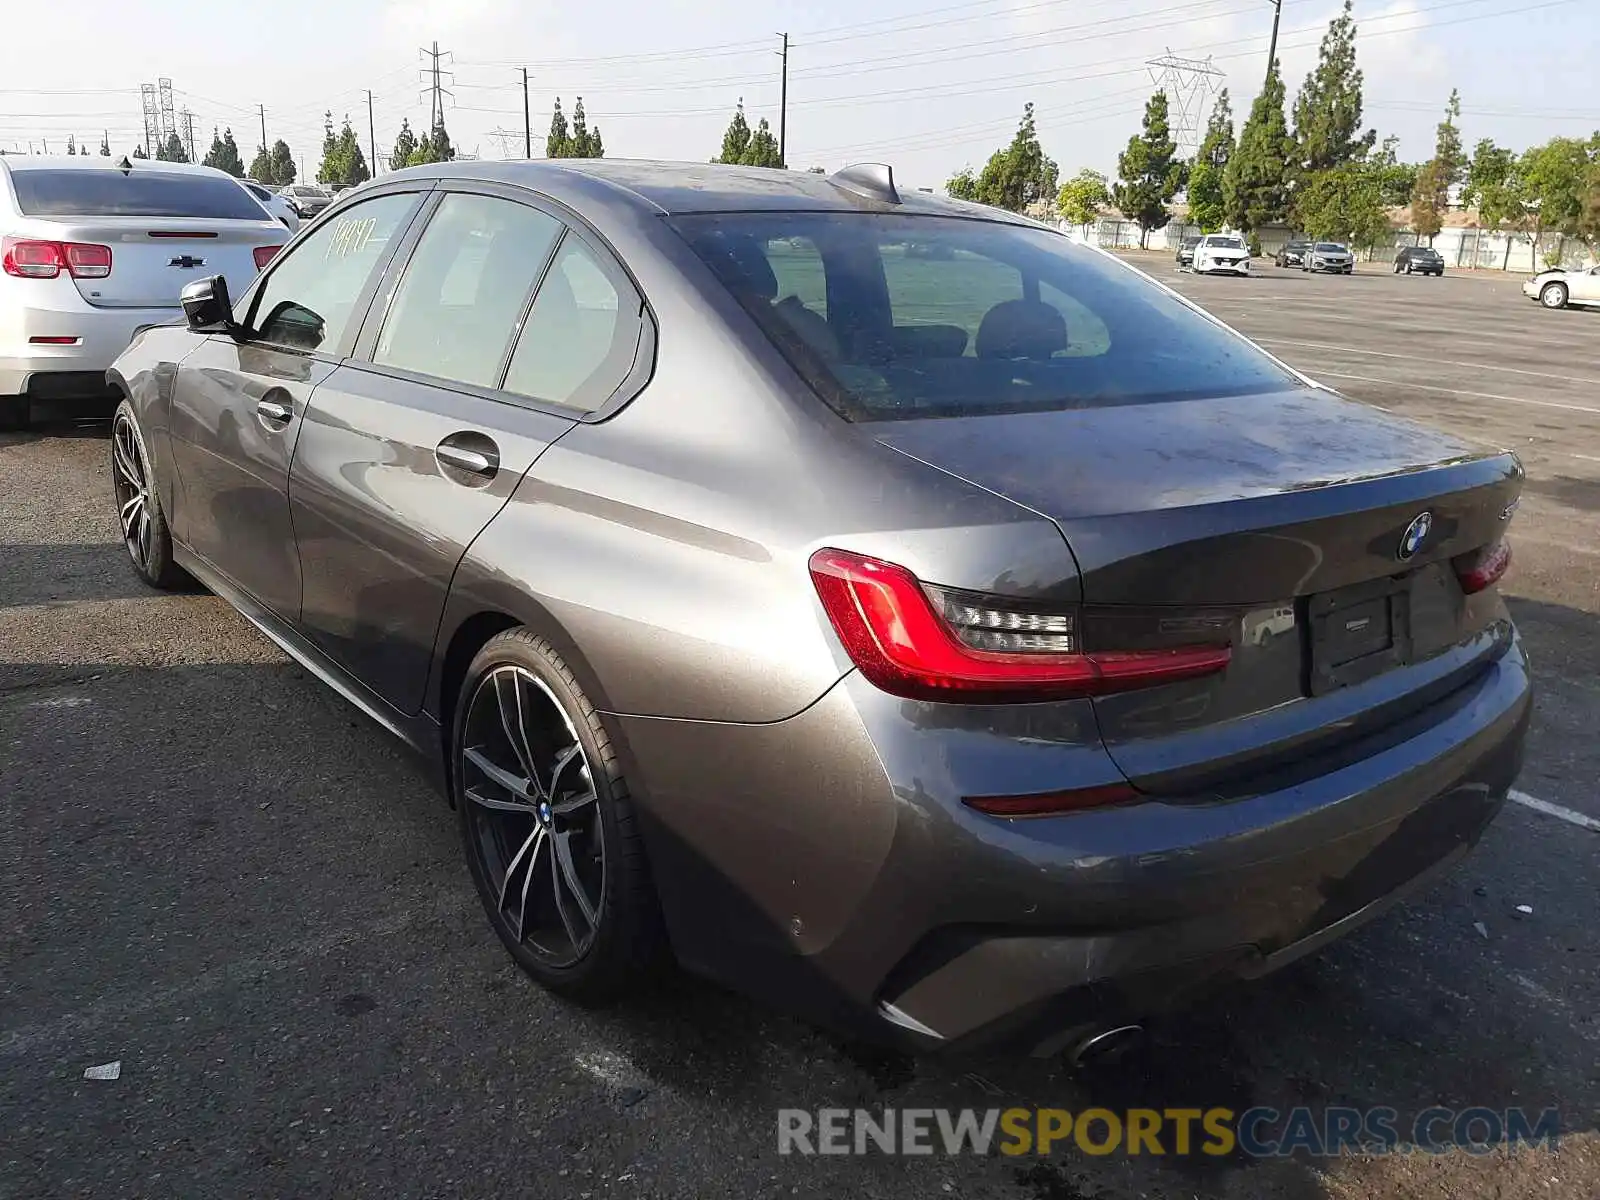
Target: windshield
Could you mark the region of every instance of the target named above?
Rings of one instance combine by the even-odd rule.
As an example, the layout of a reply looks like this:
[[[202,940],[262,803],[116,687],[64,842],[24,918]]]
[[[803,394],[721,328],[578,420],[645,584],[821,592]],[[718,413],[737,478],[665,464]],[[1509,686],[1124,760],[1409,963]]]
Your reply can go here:
[[[674,224],[817,393],[848,420],[900,419],[1062,409],[1276,391],[1299,386],[1298,380],[1258,351],[1117,261],[1048,231],[995,222],[894,214],[768,212],[684,216]]]
[[[116,169],[83,168],[79,169],[18,169],[11,174],[21,213],[32,216],[191,217],[201,219],[233,219],[257,221],[265,219],[262,209],[229,178],[199,174],[135,171],[126,174]]]
[[[1331,243],[1317,243],[1316,248],[1317,252],[1336,253],[1342,253],[1346,250],[1343,246]]]
[[[1208,246],[1235,249],[1244,249],[1244,244],[1241,238],[1235,237],[1210,237],[1206,239]]]

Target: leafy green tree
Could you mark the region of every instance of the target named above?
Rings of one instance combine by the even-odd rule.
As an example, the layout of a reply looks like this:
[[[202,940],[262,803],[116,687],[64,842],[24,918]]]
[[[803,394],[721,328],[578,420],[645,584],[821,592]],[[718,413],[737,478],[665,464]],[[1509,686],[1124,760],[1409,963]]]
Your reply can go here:
[[[991,156],[977,180],[975,199],[982,203],[1020,213],[1041,200],[1054,199],[1058,189],[1059,167],[1043,151],[1037,136],[1032,103],[1027,103],[1017,131],[1011,143]]]
[[[403,118],[401,130],[397,134],[394,140],[389,161],[390,170],[401,170],[409,164],[410,158],[417,148],[417,139],[409,124],[409,118]]]
[[[77,156],[77,149],[74,135],[69,134],[67,141],[66,153],[70,156]]]
[[[107,132],[103,137],[99,152],[101,156],[111,156],[111,151]]]
[[[1338,166],[1326,168],[1310,175],[1298,202],[1301,229],[1312,238],[1370,247],[1391,231],[1383,200],[1380,181],[1372,165],[1363,161],[1353,161]]]
[[[1449,209],[1451,189],[1465,178],[1466,163],[1457,122],[1460,115],[1459,93],[1453,89],[1447,107],[1445,120],[1437,127],[1435,156],[1420,170],[1412,195],[1412,227],[1419,235],[1428,237],[1430,245],[1442,228],[1443,220]]]
[[[149,156],[146,154],[142,146],[136,146],[132,153],[132,158],[137,159],[148,159]]]
[[[1143,122],[1143,132],[1131,138],[1118,160],[1119,181],[1113,188],[1113,199],[1121,212],[1141,226],[1141,245],[1146,244],[1150,230],[1164,228],[1171,219],[1169,204],[1184,183],[1185,166],[1177,156],[1177,147],[1170,133],[1168,99],[1164,91],[1157,91],[1147,101]]]
[[[743,159],[744,165],[772,168],[783,168],[783,163],[779,145],[766,118],[761,118],[756,129],[752,134]]]
[[[1316,173],[1345,165],[1364,157],[1376,143],[1376,130],[1361,131],[1363,116],[1363,74],[1356,65],[1356,33],[1351,0],[1346,0],[1341,14],[1331,21],[1323,38],[1316,67],[1308,74],[1293,107],[1296,185],[1303,188]]]
[[[572,139],[566,118],[562,111],[560,97],[556,97],[546,144],[546,155],[550,158],[573,157]]]
[[[174,132],[168,134],[164,142],[158,144],[156,157],[158,161],[164,161],[178,163],[187,163],[189,159],[181,138]]]
[[[970,167],[963,167],[948,180],[945,185],[946,194],[953,199],[976,202],[978,198],[978,188],[977,179]]]
[[[1219,95],[1211,113],[1206,133],[1190,171],[1187,190],[1190,216],[1203,233],[1213,233],[1223,228],[1227,221],[1224,188],[1224,179],[1228,163],[1235,150],[1234,123],[1228,91],[1224,89]]]
[[[1519,158],[1513,151],[1496,145],[1491,139],[1482,139],[1477,144],[1468,168],[1463,203],[1477,208],[1481,223],[1489,228],[1505,230],[1507,236],[1502,270],[1508,268],[1514,233],[1526,231],[1529,217],[1525,183]]]
[[[272,170],[272,178],[271,182],[279,186],[284,186],[294,183],[297,177],[297,168],[291,149],[283,139],[276,139],[273,144],[270,158]]]
[[[265,147],[260,147],[251,163],[247,173],[249,178],[264,184],[271,184],[275,182],[273,171],[273,165],[270,151]]]
[[[322,147],[322,159],[316,177],[317,183],[328,184],[343,182],[344,165],[341,160],[339,142],[334,130],[331,110],[325,111],[324,136]]]
[[[1587,195],[1592,171],[1589,147],[1579,138],[1557,137],[1542,145],[1527,149],[1518,165],[1523,182],[1525,200],[1533,216],[1536,244],[1545,232],[1558,232],[1568,237],[1583,234]]]
[[[350,119],[346,115],[339,134],[337,148],[342,175],[336,182],[349,186],[355,186],[367,181],[372,177],[358,136],[353,129]]]
[[[1279,65],[1275,59],[1262,91],[1253,102],[1251,111],[1241,131],[1238,145],[1224,172],[1224,197],[1228,223],[1248,233],[1286,218],[1289,204],[1289,171],[1292,146],[1284,111],[1285,92]]]
[[[723,164],[739,164],[744,162],[752,137],[752,133],[746,119],[741,96],[737,105],[736,110],[724,135],[720,154],[712,162]]]
[[[598,126],[591,130],[589,129],[581,95],[576,99],[572,119],[572,133],[569,157],[582,158],[601,158],[604,154],[603,144]]]
[[[1398,137],[1392,135],[1384,139],[1380,147],[1368,157],[1376,171],[1384,204],[1390,207],[1402,207],[1409,204],[1421,169],[1421,164],[1401,162],[1398,157]]]
[[[1076,176],[1060,185],[1056,201],[1058,213],[1062,219],[1085,230],[1099,219],[1100,211],[1110,204],[1112,199],[1107,177],[1101,173],[1085,167]]]
[[[213,142],[202,164],[219,169],[237,178],[243,177],[245,170],[236,142],[229,127],[224,135],[219,136],[214,127]]]
[[[454,161],[456,154],[446,128],[441,110],[433,125],[428,141],[431,162],[447,162]]]

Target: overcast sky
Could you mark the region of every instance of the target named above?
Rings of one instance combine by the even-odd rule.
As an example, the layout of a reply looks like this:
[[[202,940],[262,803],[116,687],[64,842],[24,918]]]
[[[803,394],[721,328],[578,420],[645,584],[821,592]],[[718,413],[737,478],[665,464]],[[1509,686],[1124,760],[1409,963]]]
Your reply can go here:
[[[1035,103],[1041,142],[1066,175],[1087,164],[1114,174],[1116,154],[1134,129],[1153,82],[1145,61],[1163,53],[1213,62],[1241,120],[1262,79],[1272,14],[1270,0],[888,0],[610,0],[329,0],[307,5],[211,0],[72,0],[11,5],[5,20],[8,45],[33,49],[8,55],[0,80],[0,148],[61,147],[68,132],[126,153],[142,139],[139,84],[170,77],[178,108],[196,113],[196,140],[209,144],[212,125],[232,124],[247,163],[261,133],[255,105],[265,104],[268,138],[284,137],[315,173],[323,110],[350,116],[367,144],[366,89],[372,89],[380,157],[405,116],[417,127],[428,122],[419,47],[436,41],[446,51],[447,125],[458,149],[486,157],[522,156],[521,65],[529,67],[535,154],[542,154],[553,100],[569,111],[579,94],[610,155],[709,160],[741,95],[752,126],[764,115],[778,128],[779,30],[791,33],[787,161],[796,168],[887,160],[908,183],[932,186],[1009,140],[1025,100]],[[1518,149],[1556,134],[1586,135],[1600,126],[1600,101],[1593,85],[1600,40],[1600,0],[1357,0],[1358,56],[1366,75],[1367,121],[1383,134],[1398,133],[1405,157],[1425,158],[1451,86],[1461,88],[1467,145],[1486,135]],[[1280,47],[1291,97],[1308,70],[1336,0],[1284,0]]]

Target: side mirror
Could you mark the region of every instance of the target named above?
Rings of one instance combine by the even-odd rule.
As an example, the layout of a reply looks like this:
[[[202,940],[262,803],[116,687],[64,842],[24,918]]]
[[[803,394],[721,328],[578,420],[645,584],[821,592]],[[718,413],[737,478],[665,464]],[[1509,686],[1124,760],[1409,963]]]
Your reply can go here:
[[[189,284],[181,290],[180,299],[189,327],[192,331],[202,333],[225,333],[233,331],[232,307],[225,277],[218,275]]]

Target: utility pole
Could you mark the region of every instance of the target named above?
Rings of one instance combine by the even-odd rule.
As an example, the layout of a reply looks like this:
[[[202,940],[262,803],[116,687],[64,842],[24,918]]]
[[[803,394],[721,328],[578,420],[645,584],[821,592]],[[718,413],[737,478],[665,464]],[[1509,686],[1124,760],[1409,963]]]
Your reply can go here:
[[[787,73],[789,42],[789,36],[786,32],[779,35],[782,40],[781,58],[782,62],[780,92],[780,127],[779,131],[780,165],[786,168],[786,123],[787,101]]]
[[[1267,76],[1270,78],[1276,57],[1276,48],[1278,40],[1282,4],[1283,0],[1272,0],[1274,7],[1274,14],[1268,60]]]
[[[525,128],[524,132],[525,152],[525,158],[531,159],[531,121],[529,99],[528,68],[521,68],[524,105],[524,118]]]
[[[369,115],[369,150],[371,157],[371,175],[375,178],[379,172],[378,162],[375,145],[375,127],[373,115],[373,96],[371,90],[367,89],[367,96]]]
[[[267,137],[264,113],[264,105],[258,103],[258,112],[260,117],[261,131],[261,147],[264,154],[268,151]]]
[[[443,98],[453,94],[442,86],[440,60],[452,52],[441,52],[435,40],[431,50],[424,48],[419,50],[419,54],[431,60],[431,84],[427,89],[431,95],[431,117],[428,137],[432,140],[443,119]]]

